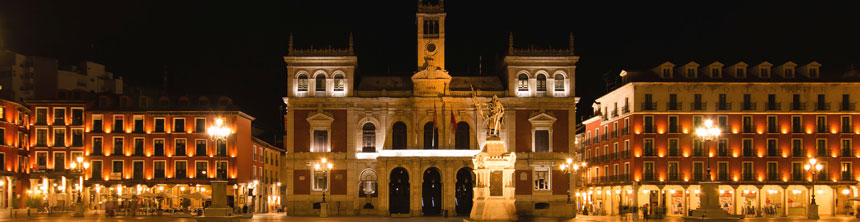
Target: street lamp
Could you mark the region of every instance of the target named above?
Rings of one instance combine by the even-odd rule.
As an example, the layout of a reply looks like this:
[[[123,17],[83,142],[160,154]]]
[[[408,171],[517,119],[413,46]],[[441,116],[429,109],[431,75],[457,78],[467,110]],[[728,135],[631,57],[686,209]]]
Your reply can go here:
[[[815,158],[808,159],[808,163],[803,166],[805,170],[810,172],[812,176],[812,181],[811,179],[812,184],[811,199],[811,203],[809,209],[808,215],[808,219],[818,219],[817,209],[817,205],[815,201],[815,178],[817,174],[819,174],[823,167]]]
[[[586,162],[574,163],[573,159],[571,158],[567,158],[564,163],[563,163],[559,166],[562,173],[570,175],[574,178],[574,184],[573,182],[574,187],[576,185],[576,181],[578,174],[578,170],[581,166],[583,168],[587,165]],[[571,204],[571,195],[570,197],[571,190],[569,185],[567,192],[567,204]],[[574,217],[576,217],[576,213],[577,207],[574,207],[573,212]]]
[[[327,161],[327,158],[322,158],[319,162],[314,164],[313,166],[315,171],[320,172],[326,175],[326,183],[329,181],[328,175],[327,175],[329,171],[333,168],[333,164]],[[324,192],[323,190],[322,199],[322,203],[326,203],[325,195],[328,190],[328,184],[326,184],[326,185]]]
[[[708,181],[712,181],[711,176],[710,154],[709,143],[710,142],[717,139],[721,133],[721,129],[713,124],[712,120],[709,119],[704,121],[704,126],[696,129],[696,133],[702,140],[705,145],[706,150],[705,152],[707,156],[707,171]]]

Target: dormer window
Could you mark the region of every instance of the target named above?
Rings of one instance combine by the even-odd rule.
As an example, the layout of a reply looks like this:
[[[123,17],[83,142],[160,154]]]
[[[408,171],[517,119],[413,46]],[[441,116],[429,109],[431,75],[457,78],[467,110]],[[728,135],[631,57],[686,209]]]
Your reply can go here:
[[[687,71],[687,78],[696,78],[696,69],[694,68],[688,68]]]
[[[812,78],[817,78],[818,76],[818,69],[816,68],[810,68],[809,71],[809,76]]]
[[[738,78],[745,78],[745,69],[743,68],[737,68],[736,70],[736,74]]]
[[[522,74],[518,75],[518,80],[517,85],[518,91],[528,91],[528,76],[525,74]]]
[[[334,91],[343,91],[344,89],[344,76],[339,74],[334,77]]]
[[[298,91],[304,92],[308,91],[308,79],[307,75],[301,74],[303,75],[299,75],[297,83],[298,83]]]
[[[766,68],[761,68],[760,71],[760,78],[770,78],[769,70]]]
[[[793,69],[786,69],[785,68],[784,73],[785,78],[794,78],[794,74]]]
[[[672,70],[669,68],[663,68],[662,73],[662,78],[672,78]]]
[[[721,73],[719,68],[712,68],[711,71],[711,77],[714,78],[721,78]]]

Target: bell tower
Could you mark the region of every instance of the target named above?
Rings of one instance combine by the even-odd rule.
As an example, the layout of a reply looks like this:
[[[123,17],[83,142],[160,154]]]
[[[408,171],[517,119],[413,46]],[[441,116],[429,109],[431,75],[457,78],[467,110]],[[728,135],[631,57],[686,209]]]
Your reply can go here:
[[[416,14],[417,18],[416,22],[417,28],[417,65],[419,71],[427,69],[435,70],[436,69],[445,70],[445,18],[446,14],[444,10],[444,0],[418,0],[418,9]]]

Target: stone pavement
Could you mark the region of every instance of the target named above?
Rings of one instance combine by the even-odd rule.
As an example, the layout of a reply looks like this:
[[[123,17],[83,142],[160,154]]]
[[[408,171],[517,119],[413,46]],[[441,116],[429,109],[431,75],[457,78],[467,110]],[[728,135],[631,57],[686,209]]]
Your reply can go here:
[[[464,217],[420,217],[402,218],[380,217],[331,217],[327,218],[311,217],[289,217],[283,214],[256,214],[253,219],[245,220],[241,222],[296,221],[301,222],[305,221],[310,222],[336,222],[357,221],[380,222],[398,221],[415,222],[443,222],[447,221],[454,222],[460,222],[464,220]],[[129,217],[125,216],[113,217],[106,217],[102,215],[82,217],[60,216],[49,217],[45,215],[38,215],[29,218],[25,217],[0,219],[0,222],[24,221],[29,222],[141,222],[197,222],[192,218],[177,218],[166,216],[147,216]],[[541,219],[521,218],[521,221],[554,221],[577,222],[634,222],[615,216],[584,216],[580,215],[576,218],[572,219]],[[806,222],[815,220],[809,220],[804,217],[776,217],[772,218],[747,218],[740,222]],[[837,217],[827,217],[823,216],[818,222],[856,222],[860,220],[850,217],[843,216]],[[636,222],[683,222],[682,217],[669,217],[662,220],[640,220]]]

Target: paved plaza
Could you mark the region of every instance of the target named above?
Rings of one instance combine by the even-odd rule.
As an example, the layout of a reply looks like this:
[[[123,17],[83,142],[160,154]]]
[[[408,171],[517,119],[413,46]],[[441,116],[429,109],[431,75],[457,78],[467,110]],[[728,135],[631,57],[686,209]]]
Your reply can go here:
[[[253,219],[241,220],[241,222],[291,221],[308,222],[335,222],[358,221],[378,222],[399,221],[418,222],[443,221],[464,221],[465,217],[417,217],[403,218],[381,217],[331,217],[327,218],[311,217],[291,217],[280,214],[264,214],[262,215],[255,215]],[[43,215],[38,215],[29,218],[25,217],[0,219],[0,222],[11,221],[27,221],[38,222],[42,221],[47,222],[51,221],[70,222],[81,222],[85,221],[90,222],[108,221],[127,222],[197,222],[192,218],[179,218],[167,216],[149,216],[129,217],[125,216],[117,217],[106,217],[102,215],[82,217],[60,216],[54,216],[50,217]],[[580,216],[573,219],[562,220],[552,219],[541,219],[521,218],[521,221],[554,221],[577,222],[633,222],[614,216]],[[747,218],[739,222],[797,222],[814,221],[816,220],[809,220],[803,217],[777,217],[773,218]],[[826,222],[849,222],[860,221],[852,217],[841,216],[839,217],[824,217],[816,221]],[[660,220],[647,220],[647,222],[682,222],[684,220],[680,217],[670,217]],[[637,222],[646,222],[642,219]]]

